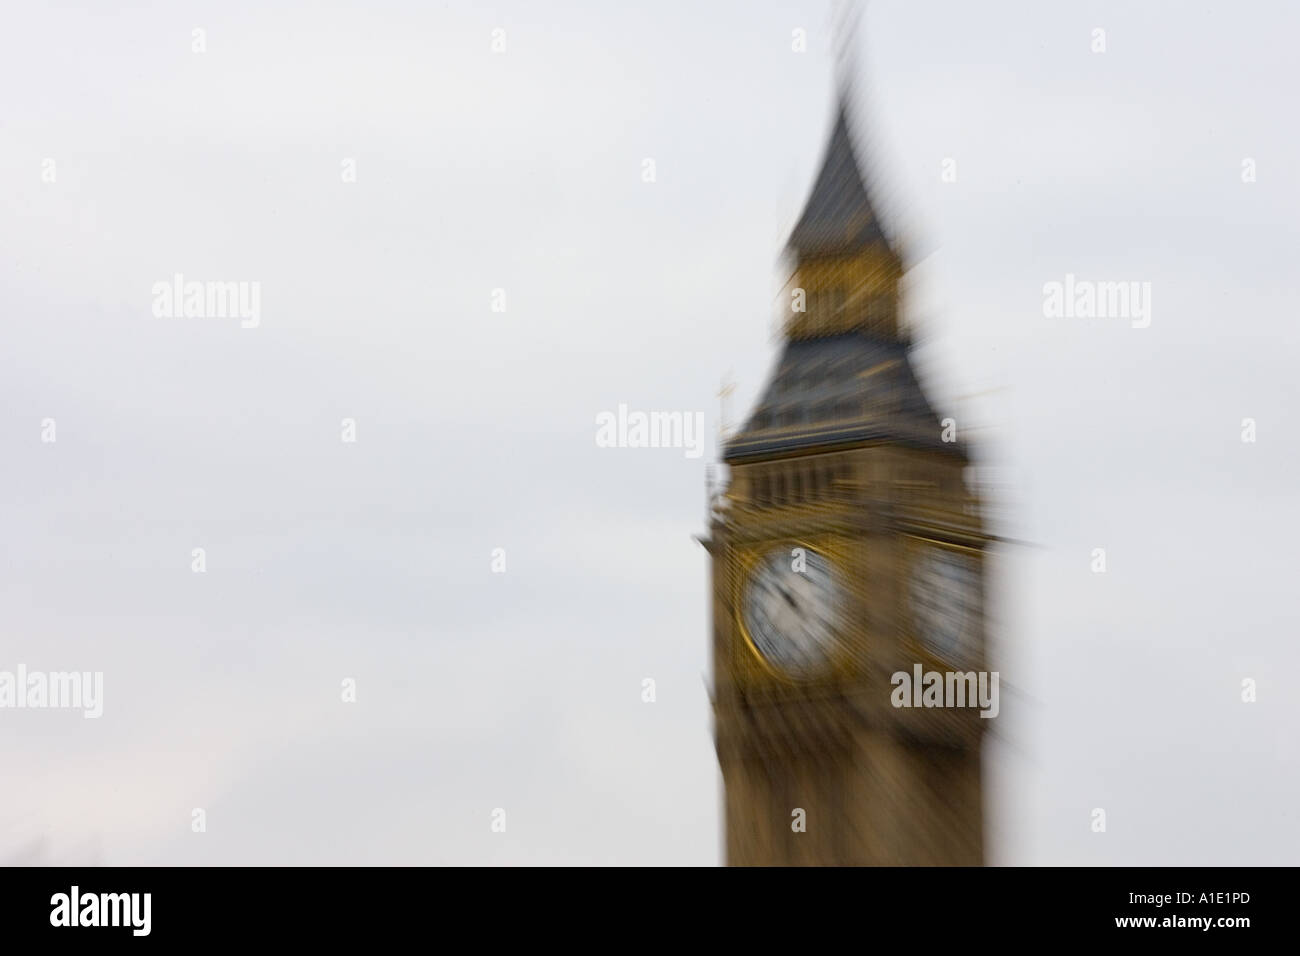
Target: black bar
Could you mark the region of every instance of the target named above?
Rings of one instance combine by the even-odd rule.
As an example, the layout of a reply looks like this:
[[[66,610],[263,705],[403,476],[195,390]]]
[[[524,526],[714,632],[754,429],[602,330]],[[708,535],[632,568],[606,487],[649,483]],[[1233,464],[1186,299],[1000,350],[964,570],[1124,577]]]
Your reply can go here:
[[[1229,945],[1257,934],[1285,933],[1295,874],[1289,869],[1193,868],[865,868],[686,870],[565,870],[396,868],[32,868],[1,871],[0,920],[6,943],[113,942],[154,940],[166,943],[313,942],[334,947],[350,941],[369,944],[404,941],[416,929],[451,943],[450,929],[477,930],[480,943],[518,932],[535,932],[540,946],[566,923],[570,933],[613,940],[651,934],[666,946],[697,938],[667,935],[702,926],[770,938],[775,934],[815,943],[836,924],[849,927],[865,946],[875,927],[918,933],[917,942],[989,943],[1042,937],[1130,939],[1144,945],[1202,938]],[[67,918],[75,885],[80,903],[79,918],[118,917],[118,926],[51,925]],[[128,910],[126,898],[114,895],[104,906],[101,894],[139,894]],[[144,926],[144,894],[148,894],[148,934],[138,933]],[[1149,920],[1154,923],[1120,925],[1121,920]],[[1210,919],[1209,928],[1190,923]]]

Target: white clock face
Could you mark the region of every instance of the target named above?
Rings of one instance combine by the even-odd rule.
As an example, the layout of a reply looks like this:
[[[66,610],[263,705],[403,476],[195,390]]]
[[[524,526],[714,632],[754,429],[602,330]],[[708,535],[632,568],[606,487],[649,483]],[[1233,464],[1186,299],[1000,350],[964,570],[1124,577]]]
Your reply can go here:
[[[742,607],[744,625],[755,648],[770,665],[791,678],[809,678],[824,670],[832,657],[841,628],[844,594],[835,570],[825,556],[811,549],[790,547],[773,550],[756,564],[746,584]]]
[[[917,636],[928,650],[944,660],[955,662],[969,661],[975,653],[980,623],[980,574],[978,561],[973,554],[930,546],[919,555],[913,567],[910,585],[910,599]]]

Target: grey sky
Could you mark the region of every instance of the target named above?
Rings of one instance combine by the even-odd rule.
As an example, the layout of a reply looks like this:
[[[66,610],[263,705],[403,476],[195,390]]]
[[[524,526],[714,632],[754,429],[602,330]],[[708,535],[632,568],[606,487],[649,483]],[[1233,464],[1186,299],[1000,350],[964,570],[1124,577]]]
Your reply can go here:
[[[811,183],[831,119],[830,13],[824,3],[545,3],[497,5],[151,5],[113,13],[25,9],[0,37],[0,422],[4,632],[0,668],[103,670],[104,717],[52,711],[0,712],[0,860],[32,852],[66,863],[717,863],[719,790],[704,683],[708,645],[705,554],[690,538],[703,528],[705,463],[671,449],[598,449],[594,416],[617,407],[703,411],[714,434],[719,377],[735,371],[734,417],[745,414],[772,361],[778,251]],[[877,3],[865,14],[860,64],[868,96],[856,113],[886,205],[920,255],[909,302],[930,398],[1000,465],[1010,533],[1038,546],[1007,550],[997,568],[1001,671],[1025,698],[1007,701],[987,758],[992,863],[1293,863],[1300,843],[1294,573],[1297,248],[1299,141],[1291,119],[1300,13],[1285,3]],[[261,327],[241,330],[237,319],[154,319],[150,287],[178,271],[193,279],[261,282]],[[1043,284],[1065,276],[1152,283],[1152,324],[1042,317]],[[1089,832],[1090,808],[1107,808],[1108,833]],[[1239,703],[1241,678],[1259,681],[1259,702]],[[1108,573],[1089,572],[1092,548],[1107,548]],[[358,680],[357,704],[339,702],[342,678]],[[207,809],[208,832],[190,833],[191,808]],[[1242,418],[1258,420],[1258,443],[1240,442]],[[508,811],[507,833],[489,832],[492,808]],[[357,420],[357,443],[340,442],[340,419]],[[508,573],[490,573],[494,547],[507,549]],[[808,53],[790,52],[795,27],[809,31]],[[189,570],[194,547],[207,549],[207,574]],[[657,680],[658,702],[641,703],[642,678]],[[1106,29],[1107,52],[1090,53],[1092,28]],[[57,443],[40,442],[42,419],[57,420]],[[207,53],[191,53],[192,28],[206,29]],[[492,289],[507,290],[507,313],[489,310]],[[489,52],[494,27],[506,29],[506,53]],[[944,158],[957,160],[957,182],[939,181]],[[340,182],[343,159],[356,158],[357,182]],[[1240,181],[1246,157],[1257,160],[1258,182]]]

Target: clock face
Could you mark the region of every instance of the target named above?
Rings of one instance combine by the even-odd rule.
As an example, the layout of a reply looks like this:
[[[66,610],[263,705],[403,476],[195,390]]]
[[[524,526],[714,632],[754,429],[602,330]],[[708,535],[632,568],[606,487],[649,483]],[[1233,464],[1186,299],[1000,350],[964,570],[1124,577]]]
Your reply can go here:
[[[954,662],[968,661],[975,655],[980,615],[980,574],[978,561],[972,554],[936,547],[928,547],[919,555],[913,567],[910,584],[910,597],[914,623],[918,637],[925,648],[942,659]]]
[[[746,584],[742,607],[744,626],[756,650],[775,669],[792,678],[810,678],[825,669],[836,647],[843,611],[844,593],[835,570],[825,556],[811,549],[790,547],[773,550],[756,564]]]

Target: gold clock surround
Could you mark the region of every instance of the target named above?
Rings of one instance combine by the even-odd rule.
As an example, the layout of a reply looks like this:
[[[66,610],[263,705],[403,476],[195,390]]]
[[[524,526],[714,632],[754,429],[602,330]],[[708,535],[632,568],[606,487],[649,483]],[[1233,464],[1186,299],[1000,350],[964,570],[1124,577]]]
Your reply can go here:
[[[817,543],[803,539],[777,539],[740,551],[738,571],[735,577],[735,590],[731,603],[734,614],[734,625],[750,655],[769,677],[784,684],[802,686],[837,677],[843,678],[851,673],[847,635],[852,630],[853,602],[852,576],[846,571],[847,550],[836,545],[833,538],[828,537]],[[800,549],[819,554],[827,560],[842,595],[842,609],[837,621],[838,631],[834,636],[833,650],[825,664],[817,673],[806,675],[792,675],[771,663],[757,646],[745,620],[745,593],[761,563],[776,551]]]
[[[911,577],[922,555],[929,549],[939,549],[969,555],[975,559],[978,579],[981,583],[979,594],[979,605],[975,629],[982,634],[985,619],[984,559],[983,549],[936,538],[910,534],[904,536],[904,585],[898,589],[903,606],[898,619],[903,622],[903,648],[928,670],[980,670],[985,666],[982,642],[977,642],[975,656],[967,660],[946,660],[929,648],[919,634],[910,595]]]

